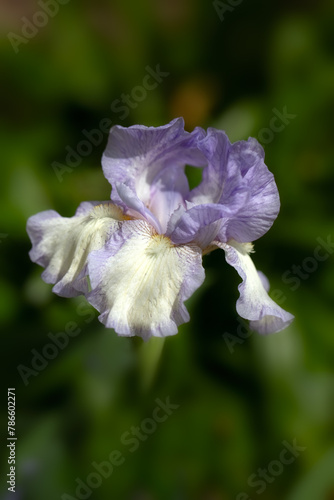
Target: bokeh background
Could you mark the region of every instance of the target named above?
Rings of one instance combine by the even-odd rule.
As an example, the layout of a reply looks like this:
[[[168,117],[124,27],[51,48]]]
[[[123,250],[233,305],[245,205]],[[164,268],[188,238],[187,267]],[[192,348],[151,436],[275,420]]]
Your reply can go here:
[[[67,500],[75,498],[147,500],[332,500],[334,496],[334,268],[333,264],[334,118],[334,4],[329,0],[233,0],[63,1],[2,0],[0,17],[1,101],[0,264],[1,382],[2,498],[26,500]],[[232,141],[256,136],[265,148],[266,163],[275,176],[281,196],[281,212],[271,231],[256,243],[255,264],[269,276],[274,298],[297,317],[286,331],[265,337],[252,333],[238,320],[235,309],[239,277],[226,263],[222,251],[205,256],[206,282],[187,303],[192,319],[163,344],[158,340],[143,344],[140,340],[122,339],[99,323],[96,312],[81,299],[58,298],[40,278],[41,268],[29,261],[30,244],[24,228],[28,217],[42,210],[55,209],[64,216],[72,216],[80,201],[109,199],[110,187],[102,174],[100,159],[108,138],[106,131],[72,164],[65,161],[68,150],[77,151],[87,132],[114,124],[161,125],[178,116],[183,116],[188,130],[196,126],[224,128]],[[7,387],[16,387],[17,438],[16,495],[7,491]],[[68,329],[66,347],[46,349],[52,359],[36,360],[53,336]],[[164,422],[151,423],[158,399],[165,403],[168,397],[174,408]],[[112,451],[119,450],[118,464],[97,475],[93,463],[109,462]],[[156,87],[142,91],[147,73],[159,70]],[[198,182],[198,171],[188,168],[192,184]],[[282,453],[287,444],[296,446],[294,453]],[[133,427],[140,427],[141,437],[132,437]],[[47,5],[51,14],[41,14]]]

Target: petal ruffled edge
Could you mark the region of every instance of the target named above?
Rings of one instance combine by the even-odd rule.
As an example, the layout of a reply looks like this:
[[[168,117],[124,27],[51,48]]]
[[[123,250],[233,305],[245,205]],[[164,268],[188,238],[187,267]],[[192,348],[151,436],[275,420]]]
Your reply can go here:
[[[268,169],[264,162],[264,150],[255,138],[250,138],[246,141],[238,141],[231,144],[225,132],[213,128],[209,128],[205,137],[198,140],[198,146],[208,161],[203,171],[203,179],[200,185],[190,192],[189,201],[198,204],[211,203],[222,204],[229,208],[231,215],[218,239],[225,242],[232,239],[242,242],[253,241],[257,239],[269,230],[277,216],[280,208],[280,203],[278,191],[273,174]]]
[[[250,320],[250,328],[261,334],[265,334],[274,333],[284,329],[292,323],[294,316],[277,305],[268,295],[266,289],[269,284],[262,273],[259,275],[252,260],[249,255],[251,248],[251,244],[239,243],[233,240],[227,244],[216,242],[214,243],[224,250],[227,263],[236,269],[243,281],[239,284],[238,288],[240,295],[236,305],[237,311],[240,316],[246,319]]]
[[[107,145],[102,158],[102,163],[104,175],[113,187],[118,183],[128,185],[144,204],[149,204],[151,197],[151,190],[158,183],[160,178],[164,177],[163,187],[165,191],[168,187],[167,178],[164,174],[164,169],[175,169],[183,171],[185,165],[204,166],[206,161],[202,153],[197,147],[197,139],[204,136],[204,131],[198,127],[190,133],[184,130],[184,118],[176,118],[166,125],[155,127],[148,127],[140,125],[136,125],[129,127],[124,127],[117,125],[111,128]],[[185,191],[184,184],[187,178],[180,176],[180,190]],[[112,192],[111,198],[117,202],[117,192]],[[187,194],[189,189],[187,184],[186,188]],[[174,179],[178,177],[173,175]]]
[[[243,201],[226,228],[226,237],[229,239],[234,239],[241,242],[253,241],[259,238],[267,232],[273,224],[280,210],[280,202],[279,195],[274,176],[269,170],[264,161],[264,151],[262,147],[255,138],[250,138],[246,141],[239,141],[231,145],[228,157],[228,166],[229,176],[226,180],[225,187],[225,193],[228,194],[229,198],[233,198],[233,193],[237,189],[243,188],[248,197],[241,196],[240,200]],[[224,192],[221,201],[226,203]]]
[[[87,257],[90,251],[101,248],[110,234],[119,228],[123,218],[122,210],[109,202],[83,202],[78,208],[74,216],[69,218],[61,216],[53,210],[44,211],[29,218],[27,222],[27,231],[32,243],[32,248],[29,253],[31,260],[45,268],[42,274],[42,279],[47,283],[54,284],[53,292],[64,297],[72,297],[82,294],[88,293],[87,270]]]

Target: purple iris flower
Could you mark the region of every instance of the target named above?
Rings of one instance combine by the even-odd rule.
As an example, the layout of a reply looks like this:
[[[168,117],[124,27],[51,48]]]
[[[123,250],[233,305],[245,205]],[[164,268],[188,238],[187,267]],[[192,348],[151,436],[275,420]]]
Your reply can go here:
[[[146,340],[152,336],[163,337],[176,334],[179,325],[190,320],[184,303],[204,281],[202,256],[217,248],[224,249],[227,263],[235,268],[242,279],[237,307],[238,314],[249,321],[252,329],[264,334],[279,331],[291,323],[293,316],[277,305],[267,294],[269,286],[266,277],[256,269],[251,259],[252,242],[267,232],[278,215],[280,203],[274,178],[265,165],[263,149],[254,138],[232,144],[224,132],[210,127],[207,132],[198,127],[191,133],[185,132],[183,119],[179,118],[164,126],[155,128],[137,125],[127,128],[119,126],[112,127],[102,162],[104,174],[112,186],[111,200],[102,202],[83,202],[73,217],[65,219],[52,209],[33,216],[28,220],[27,230],[33,245],[30,254],[31,260],[46,268],[41,276],[48,283],[54,284],[53,291],[61,296],[72,297],[81,294],[100,312],[99,320],[107,327],[112,328],[121,336],[140,336]],[[190,191],[185,171],[185,165],[204,168],[202,182]]]

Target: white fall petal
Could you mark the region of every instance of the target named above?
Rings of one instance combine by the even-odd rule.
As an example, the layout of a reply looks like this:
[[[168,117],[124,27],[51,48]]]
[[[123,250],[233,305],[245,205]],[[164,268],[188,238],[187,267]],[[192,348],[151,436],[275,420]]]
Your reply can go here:
[[[262,334],[277,332],[287,327],[295,317],[284,310],[273,301],[267,293],[266,288],[268,289],[268,282],[262,273],[260,275],[248,253],[252,250],[252,245],[248,243],[239,243],[231,239],[227,244],[216,242],[217,246],[225,250],[226,257],[226,261],[236,269],[243,281],[238,287],[240,294],[236,307],[239,315],[244,318],[250,320],[250,327]]]
[[[120,208],[110,203],[97,204],[86,202],[79,207],[75,216],[70,218],[61,217],[58,213],[52,210],[44,212],[30,218],[27,226],[27,230],[33,243],[33,247],[30,253],[31,260],[45,267],[42,277],[46,282],[55,284],[53,291],[61,296],[69,297],[88,292],[86,274],[87,258],[89,253],[102,247],[107,239],[120,225],[121,221],[125,219]]]
[[[202,250],[194,244],[174,246],[167,236],[158,234],[147,222],[138,220],[125,222],[120,231],[122,235],[116,232],[104,248],[91,254],[88,261],[88,267],[92,290],[88,297],[89,302],[101,312],[99,319],[108,327],[114,328],[120,335],[127,336],[140,335],[145,341],[152,336],[162,337],[176,334],[178,325],[189,320],[189,315],[183,303],[204,281],[204,270],[202,266]]]

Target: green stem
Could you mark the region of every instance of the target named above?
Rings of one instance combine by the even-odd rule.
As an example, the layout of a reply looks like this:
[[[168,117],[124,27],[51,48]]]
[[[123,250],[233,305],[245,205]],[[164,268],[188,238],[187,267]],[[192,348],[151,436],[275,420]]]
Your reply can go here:
[[[146,392],[149,390],[152,385],[157,369],[161,356],[163,348],[165,342],[165,338],[152,337],[149,341],[143,342],[138,351],[138,359],[140,374],[140,385],[143,391]]]

